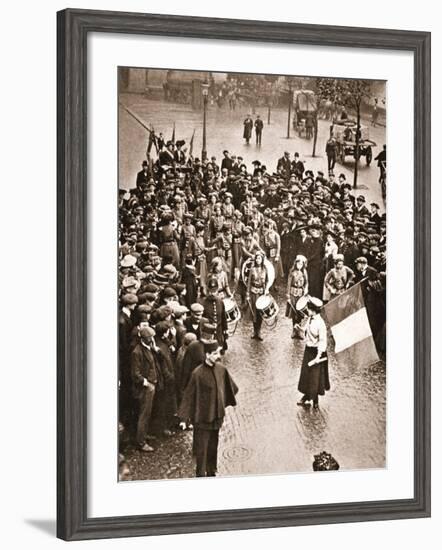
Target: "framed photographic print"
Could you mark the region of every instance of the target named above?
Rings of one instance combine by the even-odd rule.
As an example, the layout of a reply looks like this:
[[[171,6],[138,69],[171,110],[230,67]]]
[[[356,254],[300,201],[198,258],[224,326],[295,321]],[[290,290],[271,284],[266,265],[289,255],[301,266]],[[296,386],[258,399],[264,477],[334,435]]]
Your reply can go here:
[[[71,540],[423,517],[430,515],[430,36],[423,32],[65,9],[58,13],[58,537]]]

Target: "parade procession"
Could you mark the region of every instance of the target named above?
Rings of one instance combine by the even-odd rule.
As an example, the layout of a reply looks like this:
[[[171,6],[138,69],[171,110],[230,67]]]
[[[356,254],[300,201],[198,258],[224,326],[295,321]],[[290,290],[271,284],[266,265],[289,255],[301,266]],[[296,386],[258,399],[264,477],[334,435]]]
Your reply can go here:
[[[172,77],[167,82],[167,100],[120,92],[120,180],[118,200],[119,274],[119,480],[157,479],[295,472],[317,470],[385,467],[386,275],[387,244],[385,127],[380,119],[377,96],[367,100],[367,111],[357,111],[326,94],[336,82],[311,82],[307,102],[302,103],[291,81],[288,107],[272,80],[272,112],[257,79],[228,78],[202,86],[203,129],[193,123],[202,116],[195,106],[182,105]],[[370,100],[375,106],[376,115],[370,111]]]

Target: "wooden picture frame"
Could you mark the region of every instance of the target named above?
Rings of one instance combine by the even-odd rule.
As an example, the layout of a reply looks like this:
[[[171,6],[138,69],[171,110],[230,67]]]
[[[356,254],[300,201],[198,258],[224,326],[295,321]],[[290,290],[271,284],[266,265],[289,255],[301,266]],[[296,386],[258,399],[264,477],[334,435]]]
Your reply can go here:
[[[153,535],[347,522],[425,517],[430,515],[430,68],[430,33],[422,32],[253,21],[67,9],[58,13],[58,61],[58,173],[58,291],[58,387],[57,536],[66,540]],[[414,285],[414,351],[414,498],[400,500],[279,507],[117,517],[88,518],[87,511],[87,238],[87,37],[90,32],[135,34],[296,44],[412,51],[414,58],[414,201],[415,206]]]

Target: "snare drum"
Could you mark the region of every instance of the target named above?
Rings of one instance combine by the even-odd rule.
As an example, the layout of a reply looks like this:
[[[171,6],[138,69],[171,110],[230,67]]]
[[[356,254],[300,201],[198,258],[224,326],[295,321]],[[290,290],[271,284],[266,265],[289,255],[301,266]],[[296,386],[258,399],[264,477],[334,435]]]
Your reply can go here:
[[[238,323],[241,318],[240,310],[238,306],[234,300],[230,298],[224,298],[223,301],[226,313],[227,323],[227,333],[231,336],[234,334]]]
[[[303,316],[307,316],[307,305],[309,301],[310,297],[308,295],[304,295],[299,298],[296,303],[296,310]]]
[[[273,324],[276,320],[279,310],[279,308],[273,297],[270,294],[259,297],[256,301],[256,308],[260,313],[263,319],[266,324]]]

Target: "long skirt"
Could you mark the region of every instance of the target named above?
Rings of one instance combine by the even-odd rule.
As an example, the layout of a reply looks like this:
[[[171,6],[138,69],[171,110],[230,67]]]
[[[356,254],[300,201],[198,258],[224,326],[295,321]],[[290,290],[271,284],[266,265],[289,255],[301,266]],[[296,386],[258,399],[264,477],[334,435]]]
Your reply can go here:
[[[160,254],[161,258],[169,257],[172,258],[172,263],[178,270],[180,267],[180,256],[178,246],[174,240],[173,242],[166,242],[161,244],[160,250]]]
[[[281,259],[277,261],[276,261],[272,258],[270,258],[270,262],[271,262],[274,268],[275,272],[275,281],[284,277],[284,273],[283,266]]]
[[[242,246],[240,242],[238,243],[233,242],[232,245],[232,264],[234,269],[236,268],[241,269],[242,263]]]
[[[198,257],[196,263],[196,275],[199,276],[199,282],[201,290],[204,296],[205,294],[206,296],[206,291],[207,269],[207,264],[206,257],[202,255],[202,256]]]
[[[306,346],[303,359],[298,386],[298,390],[305,395],[308,400],[317,400],[318,395],[324,395],[326,391],[330,390],[329,374],[328,369],[328,360],[312,366],[308,366],[308,363],[316,357],[318,348]],[[326,351],[323,356],[327,357]]]

